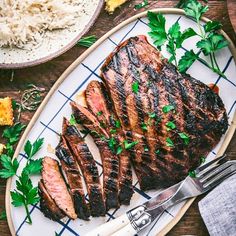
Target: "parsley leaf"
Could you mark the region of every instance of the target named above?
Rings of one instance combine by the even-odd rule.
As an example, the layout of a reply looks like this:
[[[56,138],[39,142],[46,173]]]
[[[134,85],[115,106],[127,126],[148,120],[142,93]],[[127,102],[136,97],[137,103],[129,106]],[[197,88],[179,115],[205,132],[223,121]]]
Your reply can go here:
[[[168,131],[171,130],[175,129],[176,127],[175,123],[171,121],[170,121],[166,123],[166,126]]]
[[[110,129],[110,134],[114,134],[118,131],[116,129]]]
[[[91,46],[96,42],[97,38],[95,35],[93,35],[89,36],[83,37],[78,41],[77,46],[81,46],[89,48]]]
[[[216,31],[222,28],[222,24],[220,22],[216,21],[210,21],[208,22],[204,25],[204,29],[206,33],[207,33],[211,32]]]
[[[29,159],[37,153],[40,149],[43,143],[44,139],[45,138],[39,138],[41,139],[37,139],[33,144],[28,140],[25,145],[24,148],[24,150],[28,158]]]
[[[0,220],[6,220],[7,219],[6,215],[6,211],[4,210],[3,210],[0,215]]]
[[[42,166],[42,159],[39,159],[35,160],[30,160],[28,164],[27,164],[23,170],[24,171],[29,175],[34,174],[39,174],[41,172]]]
[[[183,31],[184,32],[180,34],[180,37],[176,38],[176,47],[179,48],[180,48],[185,40],[189,38],[197,35],[197,33],[191,28],[187,28],[187,29]]]
[[[193,18],[194,19],[198,22],[200,21],[200,19],[204,13],[206,13],[208,10],[209,9],[208,6],[204,6],[200,3],[197,1],[193,0],[188,3],[184,9],[186,15]]]
[[[190,51],[186,51],[184,55],[183,55],[179,61],[178,66],[180,72],[186,72],[189,67],[198,59],[198,55],[193,52],[195,51],[191,50]]]
[[[103,111],[99,111],[98,113],[97,111],[97,116],[101,116],[103,113]]]
[[[108,141],[108,145],[110,149],[114,152],[115,152],[115,147],[117,143],[114,137],[110,138]]]
[[[10,157],[4,154],[2,154],[0,160],[1,164],[5,168],[0,170],[0,177],[3,178],[7,178],[11,177],[15,175],[19,166],[19,162],[15,158],[12,162],[11,157]]]
[[[125,149],[129,150],[129,149],[133,148],[137,143],[138,145],[138,141],[130,142],[129,143],[126,139],[124,142],[124,145]]]
[[[197,177],[196,176],[196,172],[194,171],[189,171],[189,176],[193,178]]]
[[[147,123],[146,125],[143,121],[141,124],[141,127],[143,131],[147,131],[148,130],[147,125]]]
[[[74,115],[72,113],[69,121],[70,125],[76,125],[76,123],[77,123]]]
[[[174,147],[174,144],[172,140],[168,137],[167,139],[166,137],[166,146],[170,147]]]
[[[148,0],[143,0],[143,2],[139,4],[137,4],[133,7],[137,10],[143,8],[149,5]]]
[[[206,157],[202,156],[200,159],[201,164],[205,163],[206,159]]]
[[[178,133],[178,135],[179,135],[182,140],[183,138],[183,140],[186,146],[187,145],[188,145],[190,141],[190,140],[189,136],[185,133]]]
[[[161,153],[160,152],[160,150],[158,149],[154,152],[157,154]]]
[[[118,155],[122,153],[123,149],[120,145],[117,147],[116,154],[117,155]]]
[[[121,126],[121,122],[118,120],[115,121],[115,126],[116,128],[120,128]]]
[[[172,105],[165,105],[162,109],[163,112],[166,113],[170,112],[170,111],[175,109],[176,108]]]
[[[136,94],[137,94],[139,89],[139,85],[138,81],[136,81],[132,83],[132,91]]]
[[[150,113],[148,113],[150,119],[151,117],[152,119],[156,117],[156,113],[154,112]]]
[[[154,40],[154,45],[156,45],[159,49],[167,40],[167,35],[165,27],[166,21],[165,17],[160,13],[154,13],[149,11],[147,15],[147,16],[149,20],[149,24],[148,24],[152,31],[148,33],[150,37]]]

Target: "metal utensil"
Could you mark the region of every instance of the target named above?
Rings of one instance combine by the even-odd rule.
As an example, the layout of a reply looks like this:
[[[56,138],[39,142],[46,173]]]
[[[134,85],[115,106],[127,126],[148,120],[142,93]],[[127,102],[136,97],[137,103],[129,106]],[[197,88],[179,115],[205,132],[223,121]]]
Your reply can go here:
[[[97,228],[85,235],[88,236],[108,236],[114,233],[120,229],[131,223],[134,219],[138,219],[144,212],[147,208],[152,208],[153,206],[157,206],[169,199],[172,195],[174,195],[179,188],[183,181],[182,181],[162,191],[156,195],[156,196],[139,206],[130,210],[125,214],[115,219],[104,224]],[[215,168],[221,163],[227,161],[225,160],[226,155],[223,155],[207,163],[202,166],[198,167],[195,171],[196,174],[205,172]]]

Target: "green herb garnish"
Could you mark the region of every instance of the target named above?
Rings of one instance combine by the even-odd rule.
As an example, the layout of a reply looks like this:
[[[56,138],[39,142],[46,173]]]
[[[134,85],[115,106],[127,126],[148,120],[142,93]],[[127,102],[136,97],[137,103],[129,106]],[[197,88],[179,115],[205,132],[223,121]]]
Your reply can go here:
[[[16,175],[17,170],[19,166],[19,164],[17,160],[18,159],[11,160],[11,157],[7,156],[9,155],[2,154],[0,158],[1,163],[3,167],[4,168],[0,170],[0,177],[3,178],[8,178],[13,176]]]
[[[176,127],[175,123],[171,121],[170,121],[166,123],[166,126],[168,131],[171,130],[175,129]]]
[[[121,126],[121,122],[118,120],[115,121],[115,126],[116,128],[120,128]]]
[[[103,113],[103,111],[99,111],[98,113],[97,111],[97,116],[101,116]]]
[[[143,2],[139,4],[137,4],[133,7],[137,10],[142,9],[143,8],[149,5],[149,4],[148,0],[143,0]]]
[[[130,142],[129,143],[126,139],[124,142],[124,145],[125,149],[129,150],[129,149],[133,148],[137,143],[138,145],[138,141]]]
[[[175,109],[176,108],[172,105],[167,105],[163,107],[162,110],[165,114],[166,113],[170,112],[170,111]]]
[[[89,36],[83,37],[78,41],[77,46],[81,46],[89,48],[91,46],[96,42],[97,38],[95,35],[93,35]]]
[[[168,137],[167,139],[166,137],[166,146],[170,147],[174,147],[174,144],[172,140]]]
[[[159,154],[160,152],[159,148],[158,150],[155,151],[156,154]]]
[[[156,117],[156,113],[154,112],[150,113],[148,113],[149,117],[150,118],[154,119]]]
[[[143,131],[147,131],[148,130],[147,123],[146,125],[143,121],[141,124],[141,128]]]
[[[139,89],[139,85],[138,81],[136,81],[132,83],[132,91],[136,94],[137,94]]]
[[[117,143],[114,137],[110,138],[108,141],[108,145],[110,149],[114,152],[115,152],[115,147]]]
[[[182,140],[183,138],[183,140],[186,146],[187,145],[188,145],[190,141],[190,140],[189,136],[185,133],[178,133],[178,135],[179,135]]]
[[[148,147],[144,147],[144,151],[147,152],[149,151],[149,148]]]
[[[197,177],[196,176],[196,175],[195,171],[189,171],[189,176],[193,178]]]
[[[72,114],[69,121],[70,125],[76,125],[77,123],[74,115]]]
[[[116,129],[110,129],[110,134],[114,134],[118,131]]]
[[[6,215],[6,211],[4,210],[3,210],[0,215],[0,220],[6,220],[7,219]]]
[[[205,163],[206,159],[206,157],[202,156],[201,158],[200,156],[200,160],[201,164]]]
[[[118,155],[122,153],[123,149],[120,145],[117,147],[116,154]]]

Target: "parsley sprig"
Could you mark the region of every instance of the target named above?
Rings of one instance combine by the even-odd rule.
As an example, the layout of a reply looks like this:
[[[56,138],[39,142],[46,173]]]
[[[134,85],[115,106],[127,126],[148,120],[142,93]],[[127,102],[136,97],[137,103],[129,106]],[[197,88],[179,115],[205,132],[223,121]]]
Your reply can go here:
[[[226,79],[226,77],[219,67],[216,57],[216,52],[228,45],[227,41],[218,31],[223,26],[217,21],[210,21],[202,26],[200,22],[201,17],[206,13],[209,9],[207,5],[203,5],[196,0],[187,0],[179,2],[178,6],[183,8],[186,16],[194,20],[197,24],[199,29],[199,33],[194,31],[192,28],[189,28],[182,32],[181,33],[180,26],[177,20],[167,31],[166,26],[166,20],[163,14],[159,13],[148,12],[149,26],[151,30],[149,33],[150,37],[154,40],[154,44],[160,49],[165,46],[170,55],[169,61],[174,63],[178,68],[179,71],[185,73],[192,65],[197,59],[204,64],[214,72]],[[185,40],[192,37],[198,35],[201,39],[196,43],[196,47],[200,49],[198,53],[196,53],[192,50],[188,51],[181,57],[179,61],[177,60],[176,55],[177,50],[180,48]],[[210,58],[210,63],[199,57],[200,53],[202,53],[206,56]]]
[[[15,207],[24,206],[26,212],[28,223],[32,225],[32,220],[30,216],[28,206],[32,204],[36,204],[40,199],[38,193],[38,187],[34,187],[30,178],[31,175],[40,173],[42,166],[42,159],[33,160],[35,154],[39,151],[43,143],[43,139],[39,139],[32,143],[28,140],[24,147],[25,154],[27,159],[26,164],[22,171],[20,175],[16,174],[19,167],[19,163],[16,158],[12,160],[10,156],[3,154],[1,156],[0,161],[3,167],[0,171],[0,178],[8,178],[16,176],[16,190],[9,192],[11,193],[12,203]]]

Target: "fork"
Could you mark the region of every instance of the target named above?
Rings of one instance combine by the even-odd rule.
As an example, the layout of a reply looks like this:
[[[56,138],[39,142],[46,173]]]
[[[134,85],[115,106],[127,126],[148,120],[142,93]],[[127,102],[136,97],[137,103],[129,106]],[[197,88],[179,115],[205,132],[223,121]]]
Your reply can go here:
[[[164,202],[169,199],[172,195],[174,195],[179,188],[181,184],[184,181],[182,181],[162,191],[155,196],[150,200],[149,201],[142,204],[142,205],[130,210],[125,214],[122,215],[115,219],[110,221],[87,233],[86,236],[108,236],[122,228],[128,224],[132,221],[134,217],[138,218],[143,212],[146,208],[146,205],[151,205],[153,201],[153,204],[160,204]],[[216,158],[209,162],[205,163],[205,164],[198,167],[194,172],[197,174],[201,173],[205,173],[206,171],[213,170],[220,164],[226,162],[226,156],[225,154],[221,156]],[[139,216],[136,215],[139,214]]]
[[[195,197],[207,192],[218,185],[227,178],[236,173],[236,161],[228,161],[215,167],[208,169],[202,167],[196,174],[194,178],[189,176],[185,178],[185,179],[180,185],[176,193],[167,200],[162,203],[158,205],[149,206],[145,206],[145,210],[143,212],[139,217],[135,216],[131,220],[130,218],[130,223],[118,231],[111,235],[114,236],[132,236],[136,234],[140,231],[145,228],[149,225],[167,209],[172,206],[182,201],[192,197]]]

